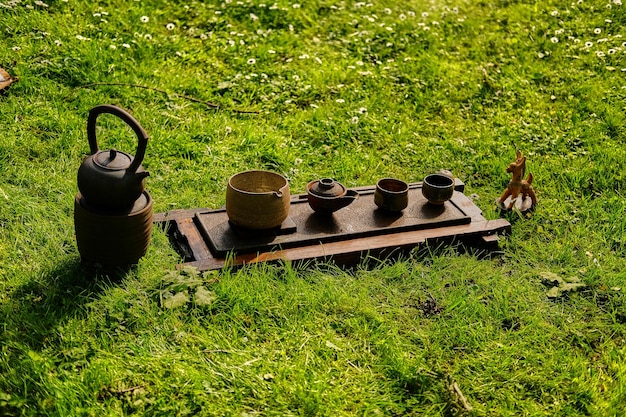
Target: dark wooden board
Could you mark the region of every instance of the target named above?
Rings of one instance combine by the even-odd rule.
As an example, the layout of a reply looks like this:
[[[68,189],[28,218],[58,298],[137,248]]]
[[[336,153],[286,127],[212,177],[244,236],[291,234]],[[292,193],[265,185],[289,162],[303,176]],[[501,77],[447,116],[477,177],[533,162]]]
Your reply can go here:
[[[231,227],[224,209],[199,209],[179,210],[154,214],[155,223],[164,225],[173,244],[185,259],[184,265],[191,265],[203,270],[220,269],[227,265],[238,266],[250,263],[284,260],[293,261],[319,259],[331,259],[339,263],[356,262],[365,255],[384,256],[400,251],[409,250],[432,239],[476,238],[483,243],[496,243],[498,234],[510,232],[510,224],[504,219],[486,220],[477,206],[463,194],[463,184],[457,180],[456,190],[451,200],[441,207],[430,206],[421,194],[421,183],[410,183],[410,204],[401,214],[386,214],[377,209],[373,201],[374,186],[356,187],[361,197],[349,206],[340,210],[329,217],[320,216],[311,210],[304,195],[292,195],[289,221],[286,226],[292,229],[281,234],[271,234],[261,235],[236,233]]]
[[[285,249],[371,236],[395,233],[406,231],[470,223],[471,219],[456,203],[457,197],[439,206],[429,204],[421,192],[421,187],[417,185],[409,189],[409,206],[400,213],[389,213],[377,208],[373,200],[374,189],[360,190],[360,197],[350,205],[330,215],[321,215],[312,211],[304,194],[292,199],[288,221],[280,229],[261,232],[244,231],[230,225],[225,209],[196,213],[194,220],[213,253],[218,256],[225,256],[230,252],[244,253],[265,252],[277,249]]]

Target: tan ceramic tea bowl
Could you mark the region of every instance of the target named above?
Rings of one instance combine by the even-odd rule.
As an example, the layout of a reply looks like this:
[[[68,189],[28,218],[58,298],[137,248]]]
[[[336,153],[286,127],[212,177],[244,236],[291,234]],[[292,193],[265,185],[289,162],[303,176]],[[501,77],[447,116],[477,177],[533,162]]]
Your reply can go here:
[[[290,191],[287,179],[281,175],[272,172],[259,170],[252,170],[239,173],[234,175],[229,179],[226,194],[226,210],[230,223],[243,228],[259,230],[270,229],[280,226],[288,216],[290,205]]]

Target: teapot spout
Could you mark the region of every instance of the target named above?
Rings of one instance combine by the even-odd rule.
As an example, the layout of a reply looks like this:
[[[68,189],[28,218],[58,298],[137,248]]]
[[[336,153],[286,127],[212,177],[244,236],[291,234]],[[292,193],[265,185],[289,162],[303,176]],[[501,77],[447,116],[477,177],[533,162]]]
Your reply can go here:
[[[135,173],[136,176],[139,181],[142,180],[150,175],[148,171],[143,171]]]
[[[359,194],[357,191],[353,190],[347,190],[345,195],[337,199],[341,201],[340,208],[346,207],[347,206],[355,201],[359,198]]]

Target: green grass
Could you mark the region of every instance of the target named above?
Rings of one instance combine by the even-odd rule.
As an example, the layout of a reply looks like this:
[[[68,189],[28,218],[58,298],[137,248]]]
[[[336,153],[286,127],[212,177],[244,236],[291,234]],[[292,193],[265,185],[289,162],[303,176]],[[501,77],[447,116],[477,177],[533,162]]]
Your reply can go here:
[[[616,0],[561,2],[501,1],[267,2],[251,1],[199,2],[32,2],[25,0],[0,4],[0,66],[21,79],[0,96],[0,415],[507,415],[618,416],[626,413],[625,199],[626,123],[626,8]],[[273,169],[289,178],[292,193],[302,193],[308,181],[329,175],[349,186],[370,185],[387,175],[418,182],[427,174],[446,167],[461,179],[486,218],[497,218],[493,203],[510,179],[505,169],[519,147],[527,157],[540,203],[530,219],[511,214],[512,234],[501,241],[502,256],[490,259],[455,246],[426,248],[394,262],[369,261],[345,270],[331,264],[259,265],[170,281],[179,258],[162,230],[155,228],[149,251],[136,268],[116,280],[84,274],[74,239],[72,207],[78,167],[88,152],[86,120],[89,109],[105,102],[127,108],[151,136],[144,166],[152,174],[146,181],[157,211],[224,205],[227,177],[245,169]],[[100,117],[98,135],[101,147],[135,151],[134,134],[114,117]],[[176,308],[164,308],[165,291],[197,291],[201,284],[214,299],[207,305],[193,301]],[[586,284],[581,290],[550,299],[549,273]],[[449,389],[455,381],[473,410],[469,411]],[[219,105],[217,109],[188,98]]]

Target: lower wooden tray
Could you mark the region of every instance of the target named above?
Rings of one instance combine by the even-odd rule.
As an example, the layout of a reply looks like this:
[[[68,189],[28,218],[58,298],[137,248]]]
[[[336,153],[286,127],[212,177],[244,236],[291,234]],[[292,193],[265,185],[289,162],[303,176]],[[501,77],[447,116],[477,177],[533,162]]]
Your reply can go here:
[[[292,196],[289,219],[279,229],[263,233],[256,233],[236,229],[230,225],[225,209],[199,209],[177,210],[155,214],[154,222],[165,226],[168,235],[175,248],[184,258],[184,265],[196,266],[200,271],[220,269],[226,266],[239,266],[250,263],[284,260],[296,261],[318,259],[331,259],[338,263],[354,263],[366,255],[381,257],[411,249],[432,239],[476,239],[482,243],[497,244],[498,234],[509,233],[511,224],[504,219],[486,220],[479,208],[462,193],[464,186],[458,179],[453,197],[442,206],[433,206],[426,201],[421,192],[421,183],[410,183],[409,205],[402,213],[390,214],[377,209],[374,203],[374,186],[353,188],[360,193],[360,198],[350,205],[329,216],[321,216],[313,212],[308,205],[305,194]]]

